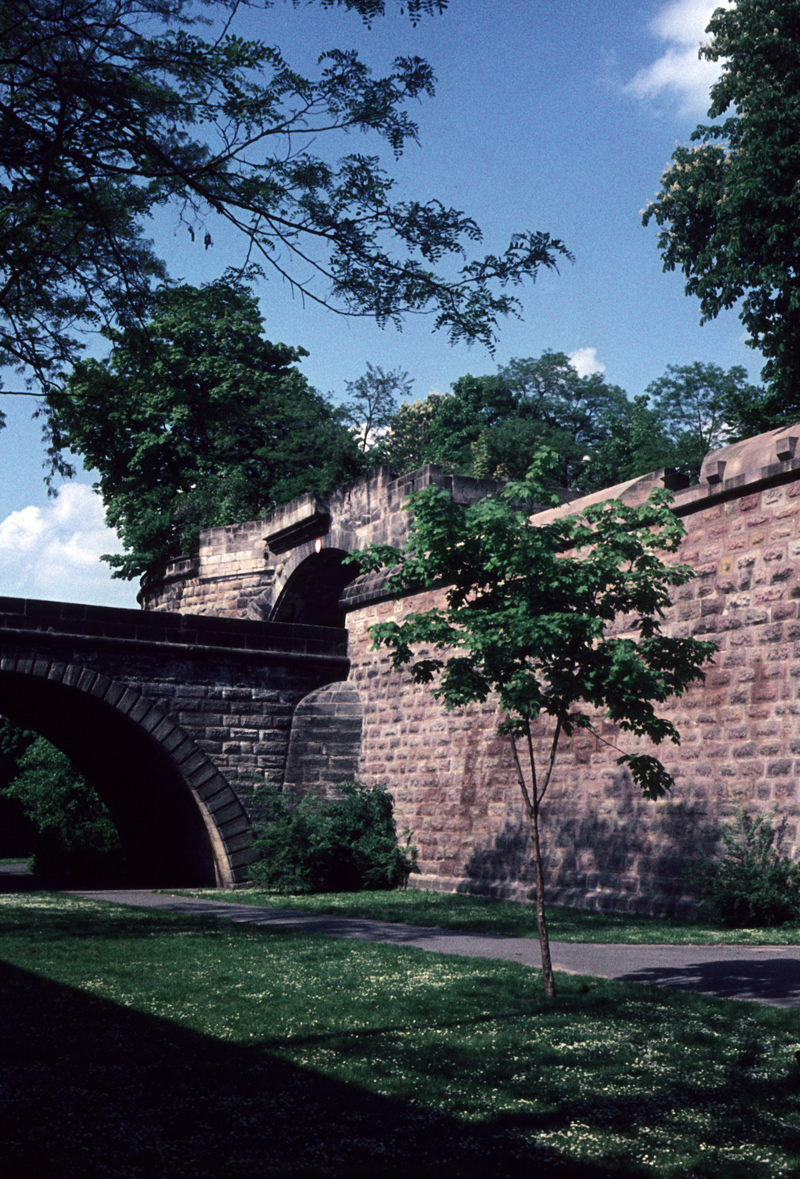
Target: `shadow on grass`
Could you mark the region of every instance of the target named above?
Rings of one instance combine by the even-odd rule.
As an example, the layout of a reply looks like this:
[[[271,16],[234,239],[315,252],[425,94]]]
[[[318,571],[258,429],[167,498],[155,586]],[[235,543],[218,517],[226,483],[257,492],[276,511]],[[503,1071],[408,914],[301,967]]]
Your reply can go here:
[[[466,1179],[561,1175],[584,1179],[653,1175],[630,1160],[626,1149],[597,1167],[559,1159],[535,1144],[536,1134],[581,1123],[588,1133],[613,1131],[626,1139],[653,1126],[684,1133],[680,1110],[712,1111],[705,1141],[725,1150],[725,1179],[769,1174],[749,1157],[739,1165],[729,1157],[731,1142],[782,1149],[796,1159],[800,1146],[796,1130],[800,1073],[765,1075],[757,1027],[738,1004],[723,1028],[727,1048],[736,1046],[728,1073],[709,1080],[695,1071],[696,1018],[677,1026],[665,1016],[667,1006],[689,1015],[701,1002],[690,996],[663,996],[650,1010],[646,991],[632,1004],[617,984],[565,978],[558,1005],[522,1000],[516,989],[501,991],[470,972],[452,977],[449,1010],[468,1015],[456,1022],[479,1026],[491,1001],[494,1024],[533,1017],[544,1034],[529,1064],[537,1111],[507,1114],[481,1126],[469,1125],[432,1107],[388,1098],[285,1061],[278,1038],[249,1046],[229,1043],[0,962],[0,1174],[6,1179],[247,1179],[263,1176],[330,1176],[334,1179]],[[519,1067],[503,1046],[525,1037],[501,1036],[487,1060],[487,1040],[394,1036],[431,1010],[423,1003],[417,1012],[411,995],[405,1006],[406,1020],[377,1029],[341,1027],[326,1038],[337,1058],[365,1066],[376,1089],[383,1074],[432,1076],[443,1090],[452,1082],[469,1097],[469,1079],[501,1090]],[[45,942],[54,961],[82,933],[117,943],[179,932],[220,932],[217,919],[76,906],[33,916],[20,905],[3,919],[8,934],[27,939],[27,953]],[[681,1065],[652,1097],[604,1089],[603,1078],[635,1067],[639,1053],[658,1041],[665,1018]],[[617,1026],[613,1046],[598,1052],[584,1041],[607,1020]],[[288,954],[301,935],[263,930],[257,934]],[[329,944],[302,939],[306,953],[335,971],[337,959],[325,957]],[[718,1158],[695,1161],[691,1174],[717,1178]],[[775,1012],[762,1018],[792,1034],[789,1013]],[[564,1026],[585,1029],[570,1047],[562,1044]],[[597,1084],[576,1086],[569,1074],[586,1075],[589,1069]],[[227,937],[225,947],[235,984],[237,956]],[[257,931],[237,927],[245,944]],[[708,1035],[712,1056],[721,1030]],[[326,1037],[306,1036],[307,1044],[321,1043]],[[668,1168],[660,1174],[689,1173]]]
[[[0,1169],[6,1179],[63,1179],[125,1177],[234,1178],[273,1175],[353,1177],[432,1176],[511,1176],[549,1173],[554,1159],[526,1143],[508,1127],[469,1127],[436,1112],[380,1097],[293,1065],[261,1049],[227,1044],[5,964],[0,964],[0,1143]],[[607,1169],[570,1163],[569,1174],[584,1179],[608,1175]],[[614,1174],[638,1175],[641,1171],[615,1169]]]

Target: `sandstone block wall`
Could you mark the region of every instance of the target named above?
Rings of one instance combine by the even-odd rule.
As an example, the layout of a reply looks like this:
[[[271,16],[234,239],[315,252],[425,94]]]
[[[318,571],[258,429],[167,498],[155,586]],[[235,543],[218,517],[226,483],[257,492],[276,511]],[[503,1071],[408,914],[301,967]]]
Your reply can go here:
[[[677,593],[667,622],[673,633],[713,639],[720,648],[705,681],[666,709],[682,733],[681,747],[665,746],[658,752],[676,779],[672,797],[657,803],[644,802],[615,762],[618,734],[598,720],[597,738],[585,733],[563,747],[542,817],[551,900],[645,911],[679,911],[692,905],[685,869],[697,850],[710,845],[715,828],[742,806],[768,812],[776,806],[787,821],[785,852],[800,856],[798,781],[800,763],[800,425],[726,448],[707,458],[699,485],[678,492],[673,506],[688,530],[679,558],[694,566],[698,577]],[[429,598],[390,601],[379,578],[353,581],[339,599],[349,630],[350,686],[361,704],[363,729],[359,773],[363,779],[384,782],[394,794],[399,827],[412,830],[422,873],[415,881],[432,887],[526,896],[532,886],[528,847],[509,749],[496,732],[498,718],[491,703],[449,714],[406,675],[392,671],[386,653],[373,651],[368,626],[424,604]],[[456,499],[467,503],[493,489],[489,482],[449,479],[432,467],[398,480],[385,468],[321,501],[309,496],[255,524],[205,533],[200,555],[144,589],[145,605],[159,610],[180,599],[182,610],[274,618],[294,585],[293,616],[301,620],[305,593],[313,611],[320,599],[315,577],[342,567],[314,559],[383,541],[403,544],[408,521],[401,505],[413,490],[432,483],[447,487]],[[336,755],[335,711],[300,706],[292,748],[292,779],[325,781]],[[245,759],[255,755],[254,725],[241,724],[242,739],[208,736],[223,743],[214,755]],[[642,503],[663,472],[596,494],[593,501],[611,496]],[[580,510],[581,500],[557,510]]]
[[[160,571],[144,578],[138,597],[145,609],[179,613],[246,618],[248,605],[255,597],[269,590],[274,580],[274,568],[265,564],[265,523],[260,520],[240,525],[211,529],[203,533],[197,555],[176,560]]]
[[[281,603],[291,590],[292,579],[304,568],[313,570],[319,540],[323,553],[359,551],[377,543],[403,545],[406,539],[408,518],[402,506],[413,492],[432,484],[447,488],[457,502],[468,503],[502,486],[495,481],[444,475],[441,468],[429,465],[400,478],[387,465],[334,491],[325,499],[310,493],[255,522],[206,530],[201,536],[198,555],[179,559],[143,580],[138,599],[147,611],[166,611],[247,619],[281,618]],[[295,610],[289,620],[316,623],[314,608],[310,605],[307,614]],[[320,560],[320,579],[331,576],[332,566]],[[336,587],[335,602],[341,589]]]
[[[562,746],[556,776],[543,809],[544,845],[552,900],[643,911],[680,911],[692,905],[686,869],[699,850],[712,846],[715,829],[740,807],[768,812],[775,808],[787,819],[785,852],[800,855],[798,779],[800,772],[800,483],[793,457],[776,461],[774,452],[750,454],[746,470],[734,449],[715,456],[712,477],[726,464],[730,478],[711,479],[678,495],[675,505],[688,531],[678,559],[694,565],[698,577],[678,592],[667,622],[670,632],[714,640],[719,651],[704,681],[665,709],[681,730],[681,746],[665,745],[657,752],[676,780],[669,800],[646,803],[616,762],[615,742],[631,750],[631,739],[599,721],[597,738],[585,733]],[[391,670],[387,654],[371,650],[368,626],[430,604],[425,595],[404,601],[370,601],[349,612],[351,678],[365,701],[361,776],[383,781],[394,793],[399,825],[412,829],[424,886],[526,896],[534,883],[509,747],[496,734],[497,716],[491,704],[448,713],[404,673]],[[650,488],[641,482],[615,491],[635,502]]]
[[[325,794],[338,784],[355,780],[358,776],[362,737],[362,705],[360,695],[352,683],[341,682],[328,685],[308,694],[298,704],[291,719],[291,731],[282,782],[284,791],[298,796],[311,791]]]

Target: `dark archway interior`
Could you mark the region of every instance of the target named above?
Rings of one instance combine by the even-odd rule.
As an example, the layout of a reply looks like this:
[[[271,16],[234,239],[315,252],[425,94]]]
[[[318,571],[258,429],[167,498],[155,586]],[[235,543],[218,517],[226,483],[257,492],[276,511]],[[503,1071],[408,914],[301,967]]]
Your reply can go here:
[[[290,577],[273,610],[271,617],[273,621],[293,622],[330,627],[344,627],[345,615],[338,603],[344,589],[358,574],[358,567],[353,564],[343,564],[348,552],[339,549],[327,548],[306,558]]]
[[[109,705],[75,689],[40,678],[14,673],[0,673],[0,713],[17,725],[38,732],[67,755],[97,791],[117,827],[129,867],[124,883],[150,887],[214,885],[216,878],[212,848],[205,825],[192,794],[163,749],[147,733]]]

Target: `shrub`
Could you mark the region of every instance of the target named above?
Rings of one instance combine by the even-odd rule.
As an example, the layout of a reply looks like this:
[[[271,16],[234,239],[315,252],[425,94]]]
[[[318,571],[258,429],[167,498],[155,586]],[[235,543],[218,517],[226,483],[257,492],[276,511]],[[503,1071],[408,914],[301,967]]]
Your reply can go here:
[[[34,874],[52,880],[95,883],[118,877],[123,870],[124,861],[117,831],[104,805],[93,788],[60,750],[41,737],[30,734],[23,735],[32,738],[17,759],[17,773],[4,792],[21,803],[25,815],[35,824],[34,847],[30,868]]]
[[[752,817],[742,810],[728,828],[718,830],[723,846],[714,857],[705,858],[697,865],[694,875],[702,896],[715,915],[730,927],[760,927],[780,925],[800,920],[800,865],[779,854],[777,848],[785,829],[785,819],[775,828],[770,817],[759,815]]]
[[[275,790],[267,795],[267,816],[255,842],[261,858],[250,868],[250,879],[258,885],[285,893],[303,893],[325,891],[358,891],[364,889],[389,889],[406,885],[409,873],[415,869],[416,852],[406,844],[405,848],[398,845],[391,794],[382,786],[350,782],[339,787],[342,798],[328,799],[309,794],[296,801],[287,799]]]

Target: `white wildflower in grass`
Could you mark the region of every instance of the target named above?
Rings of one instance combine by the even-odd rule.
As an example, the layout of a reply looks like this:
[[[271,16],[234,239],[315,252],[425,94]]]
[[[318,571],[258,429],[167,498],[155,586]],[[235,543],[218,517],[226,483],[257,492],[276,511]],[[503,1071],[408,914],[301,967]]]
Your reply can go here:
[[[388,1100],[412,1119],[442,1118],[465,1134],[489,1133],[494,1150],[545,1151],[548,1159],[583,1161],[600,1168],[657,1176],[725,1173],[733,1168],[756,1179],[799,1173],[800,1071],[794,1058],[800,1039],[795,1013],[565,975],[558,1003],[546,1005],[532,990],[529,969],[516,964],[441,957],[418,951],[125,909],[61,895],[0,895],[0,956],[7,964],[137,1016],[155,1020],[159,1038],[171,1027],[230,1049],[247,1045],[248,1059],[267,1076],[321,1078],[362,1099]],[[310,1147],[304,1163],[311,1170],[319,1160]],[[303,1121],[302,1100],[290,1115]],[[319,1157],[340,1149],[331,1141]],[[309,1144],[318,1127],[308,1125]]]

